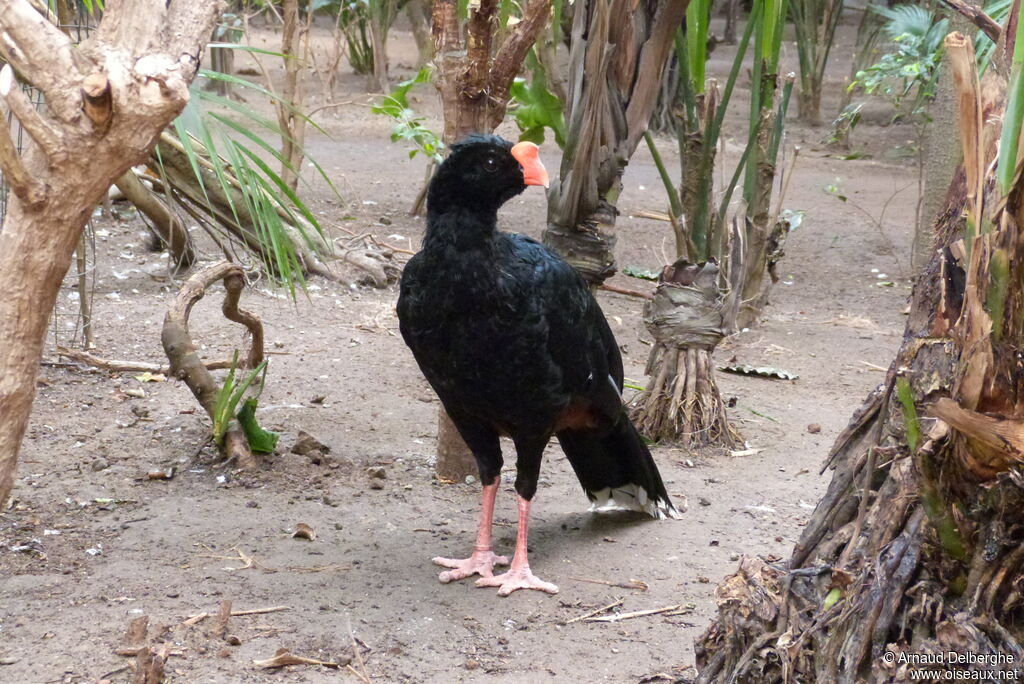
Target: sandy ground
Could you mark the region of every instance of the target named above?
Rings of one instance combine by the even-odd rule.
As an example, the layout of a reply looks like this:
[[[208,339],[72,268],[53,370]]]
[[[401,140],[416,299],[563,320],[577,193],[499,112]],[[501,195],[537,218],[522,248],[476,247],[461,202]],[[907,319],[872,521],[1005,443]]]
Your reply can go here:
[[[565,459],[554,445],[544,466],[531,532],[531,565],[540,576],[561,586],[557,596],[520,592],[505,600],[468,582],[440,585],[431,556],[464,554],[471,546],[478,505],[478,486],[439,484],[433,477],[436,400],[397,333],[395,289],[350,289],[318,279],[294,302],[258,283],[243,303],[263,317],[273,358],[259,418],[283,433],[280,451],[255,473],[218,467],[210,450],[199,450],[209,426],[181,382],[141,383],[132,376],[87,370],[60,362],[51,344],[69,339],[77,293],[69,280],[60,301],[11,505],[0,514],[0,682],[129,681],[128,658],[116,654],[129,621],[145,614],[176,650],[167,667],[170,682],[355,681],[353,670],[300,666],[269,672],[252,664],[284,647],[304,656],[347,662],[373,679],[390,682],[629,682],[657,673],[692,675],[693,641],[715,612],[714,587],[743,554],[786,556],[828,480],[818,472],[829,445],[886,367],[899,342],[910,281],[909,251],[916,198],[916,170],[888,153],[913,134],[910,128],[865,125],[856,131],[855,144],[874,156],[845,162],[819,144],[824,130],[792,128],[789,143],[803,146],[785,206],[806,211],[806,222],[791,235],[763,325],[725,340],[717,360],[774,366],[800,375],[794,382],[718,374],[721,391],[736,401],[730,415],[752,450],[743,456],[658,446],[654,451],[670,493],[689,509],[681,521],[655,522],[628,514],[592,515]],[[341,200],[311,175],[306,195],[320,218],[334,233],[370,231],[394,244],[418,245],[424,223],[406,215],[424,168],[388,139],[389,124],[367,112],[363,78],[343,76],[334,100],[348,103],[317,115],[328,136],[310,133],[309,150],[339,185]],[[97,220],[95,304],[97,353],[107,357],[160,362],[159,325],[177,285],[160,275],[161,257],[146,252],[138,220]],[[619,264],[659,268],[672,241],[666,225],[631,217],[632,212],[664,206],[662,190],[646,149],[629,165],[620,206]],[[628,377],[641,382],[650,339],[640,320],[641,300],[603,292],[599,298],[623,349]],[[210,358],[226,356],[243,342],[238,328],[219,317],[216,291],[194,313],[192,332]],[[545,214],[544,194],[530,191],[507,205],[500,218],[505,229],[540,236]],[[188,616],[215,611],[223,599],[239,610],[283,606],[288,610],[232,618],[227,630],[240,643],[230,646],[211,632],[212,619],[180,627]],[[510,552],[516,534],[513,490],[507,474],[497,506],[496,547]],[[678,606],[674,613],[597,623],[567,621],[617,601],[622,612]],[[414,52],[409,35],[398,31],[392,41],[394,74],[409,74]],[[330,454],[315,459],[288,453],[301,429],[328,445]],[[833,66],[824,112],[830,111],[848,65],[841,56]],[[424,88],[416,99],[431,125],[438,125],[434,95]],[[289,536],[301,521],[317,531],[314,542]],[[720,47],[710,69],[724,72],[730,49]],[[173,480],[148,480],[147,472],[175,467]],[[541,151],[550,169],[557,169],[557,149],[550,144]],[[823,190],[837,181],[849,200],[843,203]],[[618,276],[620,285],[647,290],[651,284]],[[384,480],[366,473],[382,466]]]

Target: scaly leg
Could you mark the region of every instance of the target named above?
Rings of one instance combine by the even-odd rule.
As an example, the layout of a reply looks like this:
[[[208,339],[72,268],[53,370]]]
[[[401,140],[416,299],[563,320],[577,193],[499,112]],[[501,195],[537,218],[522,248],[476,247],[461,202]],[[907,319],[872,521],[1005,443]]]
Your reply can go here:
[[[499,595],[506,596],[519,589],[534,589],[554,594],[559,591],[556,585],[541,580],[534,576],[529,567],[528,560],[528,539],[529,517],[531,502],[522,496],[518,496],[518,502],[519,522],[515,552],[510,569],[506,572],[497,576],[483,576],[475,582],[478,587],[499,587]]]
[[[472,555],[465,559],[453,559],[438,557],[433,558],[434,563],[452,569],[439,573],[439,580],[443,583],[459,580],[474,574],[478,574],[485,578],[493,576],[493,565],[509,565],[509,559],[504,556],[498,556],[492,552],[492,540],[491,531],[494,507],[499,481],[492,484],[484,486],[482,494],[482,509],[477,538]]]

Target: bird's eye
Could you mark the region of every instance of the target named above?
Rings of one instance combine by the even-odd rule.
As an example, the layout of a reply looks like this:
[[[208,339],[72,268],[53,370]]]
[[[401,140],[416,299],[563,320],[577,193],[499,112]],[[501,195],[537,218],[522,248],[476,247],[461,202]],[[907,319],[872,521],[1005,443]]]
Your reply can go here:
[[[496,172],[498,169],[498,162],[496,158],[491,156],[484,158],[483,166],[485,170],[490,173]]]

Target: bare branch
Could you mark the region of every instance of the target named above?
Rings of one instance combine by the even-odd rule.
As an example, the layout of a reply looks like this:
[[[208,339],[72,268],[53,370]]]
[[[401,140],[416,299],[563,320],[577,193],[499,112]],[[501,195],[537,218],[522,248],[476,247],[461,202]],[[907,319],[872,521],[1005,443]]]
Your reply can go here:
[[[8,126],[4,123],[3,108],[0,108],[0,169],[3,173],[15,195],[33,209],[37,208],[45,202],[49,190],[46,185],[36,180],[26,169],[21,160],[10,134]],[[5,73],[9,73],[10,66],[5,66],[4,71],[0,71],[0,83]]]
[[[112,102],[110,84],[106,76],[97,72],[86,77],[82,86],[82,92],[84,100],[83,108],[87,116],[99,130],[105,130],[109,125],[112,115]]]
[[[12,113],[21,123],[23,128],[40,147],[50,162],[55,163],[67,158],[67,152],[60,143],[58,134],[42,117],[16,81],[11,65],[7,64],[0,68],[0,98],[4,99]]]
[[[0,0],[0,54],[24,79],[44,92],[50,109],[59,120],[70,122],[79,117],[80,105],[77,82],[81,76],[73,56],[73,47],[69,37],[47,19],[38,13],[27,0]]]
[[[988,37],[997,44],[1002,34],[1002,27],[991,17],[984,12],[981,8],[972,6],[961,0],[941,0],[943,4],[962,15],[981,30]]]
[[[492,128],[499,125],[505,114],[510,88],[530,49],[545,26],[550,15],[551,0],[530,0],[523,17],[498,50],[491,69],[487,91],[492,99],[490,115],[490,121]]]

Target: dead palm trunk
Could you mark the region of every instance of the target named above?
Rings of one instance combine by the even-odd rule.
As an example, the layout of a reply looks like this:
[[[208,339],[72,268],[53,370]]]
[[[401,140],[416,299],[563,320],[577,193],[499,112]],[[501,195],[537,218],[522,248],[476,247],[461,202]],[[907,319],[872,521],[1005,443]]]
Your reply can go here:
[[[1001,119],[1014,120],[1003,106],[1005,84],[990,68],[985,89],[977,86],[970,40],[952,33],[946,44],[959,95],[961,139],[965,161],[949,188],[946,204],[935,224],[935,249],[916,286],[902,346],[884,381],[857,412],[834,446],[825,465],[835,470],[831,481],[785,567],[749,558],[718,589],[719,617],[697,642],[698,682],[755,681],[879,682],[910,681],[909,669],[973,670],[949,678],[978,679],[981,671],[1018,671],[1024,652],[1024,600],[1019,583],[1024,569],[1024,527],[1020,524],[1024,486],[1019,470],[1024,450],[1024,404],[1020,394],[1019,350],[1024,343],[1024,281],[1020,276],[1024,259],[1024,188],[1016,162],[1017,140],[999,146],[998,185],[989,171]],[[914,666],[901,654],[944,655],[949,652],[1010,655],[1012,662]],[[1009,99],[1020,114],[1020,77]]]
[[[441,96],[444,121],[443,141],[449,145],[472,133],[490,133],[505,117],[512,82],[521,69],[527,53],[546,24],[550,14],[551,0],[532,0],[527,4],[522,18],[496,51],[491,51],[497,27],[498,0],[483,0],[477,5],[471,5],[464,35],[459,19],[457,0],[435,0],[432,10],[432,31],[436,64],[438,68],[435,84]],[[474,457],[442,407],[439,411],[436,472],[439,478],[452,481],[461,481],[478,471]]]
[[[632,403],[631,416],[642,434],[653,441],[682,442],[689,446],[717,445],[732,446],[741,441],[727,421],[725,407],[714,379],[713,350],[724,337],[723,318],[725,299],[721,292],[719,268],[713,260],[700,265],[691,264],[683,258],[663,270],[654,298],[644,306],[644,322],[655,340],[647,365],[648,386]]]
[[[614,256],[616,208],[623,171],[646,130],[657,101],[664,68],[671,54],[676,31],[681,25],[689,0],[644,0],[638,4],[630,0],[587,0],[575,6],[570,53],[570,80],[567,107],[568,135],[559,179],[553,182],[549,194],[548,222],[543,241],[575,267],[591,285],[597,286],[615,272]]]
[[[112,183],[133,165],[142,162],[162,129],[176,117],[188,100],[188,86],[198,66],[195,56],[200,54],[222,6],[217,1],[167,4],[161,0],[109,3],[97,31],[77,47],[55,26],[45,21],[28,0],[0,0],[0,56],[8,63],[0,72],[0,97],[35,143],[19,157],[5,127],[0,127],[0,166],[13,191],[0,234],[0,286],[6,294],[0,301],[0,483],[0,503],[6,501],[12,487],[18,452],[29,417],[48,319],[84,225]],[[14,70],[45,93],[47,110],[37,113],[14,79]]]

